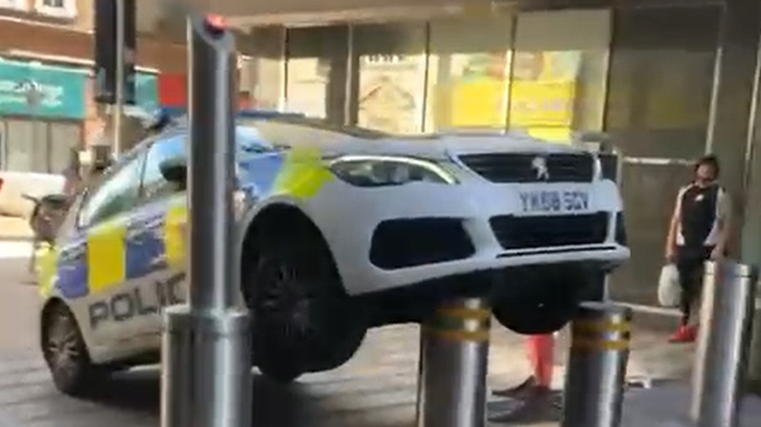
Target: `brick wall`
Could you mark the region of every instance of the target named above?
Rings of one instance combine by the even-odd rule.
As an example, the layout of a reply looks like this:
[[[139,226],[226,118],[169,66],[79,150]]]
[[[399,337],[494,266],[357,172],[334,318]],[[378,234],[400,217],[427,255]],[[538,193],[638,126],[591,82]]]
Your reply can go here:
[[[57,55],[78,58],[93,58],[92,34],[65,28],[24,23],[3,19],[0,23],[0,50],[16,49],[50,55]],[[138,50],[137,61],[139,65],[158,69],[164,71],[180,71],[185,69],[186,61],[186,50],[184,46],[159,41],[147,38],[139,38],[138,43]]]
[[[92,58],[94,49],[92,35],[87,32],[80,31],[70,28],[15,22],[11,20],[0,20],[0,51],[8,52],[13,49],[47,55],[88,59]],[[138,54],[137,61],[138,65],[155,69],[165,72],[184,72],[186,68],[186,50],[185,46],[158,41],[147,38],[139,38],[138,43]],[[90,143],[95,135],[104,125],[103,117],[97,105],[91,102],[94,88],[91,80],[86,87],[85,98],[87,102],[86,116],[83,125],[83,143]]]

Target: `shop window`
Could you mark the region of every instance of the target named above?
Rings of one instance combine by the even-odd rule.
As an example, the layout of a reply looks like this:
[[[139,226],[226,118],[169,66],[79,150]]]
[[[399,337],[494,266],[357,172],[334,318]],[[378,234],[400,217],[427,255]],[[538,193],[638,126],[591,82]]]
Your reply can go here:
[[[354,51],[358,74],[358,83],[355,94],[357,114],[357,122],[360,126],[392,133],[404,134],[421,132],[424,112],[426,49],[426,27],[424,23],[416,24],[379,24],[358,26],[353,28]]]
[[[285,84],[285,43],[286,33],[283,28],[269,28],[264,27],[252,29],[248,37],[251,43],[240,43],[240,48],[245,56],[240,59],[240,91],[246,94],[239,97],[242,106],[246,105],[261,109],[275,110],[283,107]]]
[[[617,13],[610,73],[607,127],[629,156],[692,158],[703,153],[708,123],[720,10],[712,7],[703,8],[647,9],[622,10]]]
[[[82,127],[79,123],[59,122],[52,122],[49,126],[49,144],[50,172],[55,173],[59,173],[69,166],[68,163],[71,149],[77,149],[81,146],[82,134]]]
[[[346,99],[348,59],[348,27],[342,26],[301,28],[288,31],[287,44],[287,65],[286,106],[288,110],[303,113],[313,117],[325,118],[336,123],[343,123]]]
[[[53,122],[7,119],[5,123],[4,143],[5,147],[5,156],[4,169],[23,172],[59,173],[67,166],[69,150],[80,146],[81,136],[81,127],[79,123]]]
[[[495,15],[489,18],[445,20],[431,22],[430,27],[430,49],[428,75],[428,88],[425,131],[441,131],[448,128],[467,127],[506,128],[509,90],[510,57],[513,17],[508,15]]]
[[[524,13],[518,16],[514,51],[509,107],[509,127],[524,129],[534,136],[560,143],[569,143],[574,131],[598,131],[602,129],[610,36],[610,12],[606,10],[566,10]]]
[[[75,18],[77,15],[77,0],[35,0],[35,10],[39,13],[48,16],[59,18]]]

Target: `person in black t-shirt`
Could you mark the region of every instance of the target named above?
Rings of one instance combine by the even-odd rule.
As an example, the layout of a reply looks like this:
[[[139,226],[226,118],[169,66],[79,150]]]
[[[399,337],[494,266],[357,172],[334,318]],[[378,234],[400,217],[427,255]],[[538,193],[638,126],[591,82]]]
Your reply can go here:
[[[731,203],[727,192],[718,184],[719,164],[716,156],[708,155],[699,159],[695,166],[695,177],[693,182],[679,191],[671,221],[666,244],[666,259],[676,265],[682,290],[680,308],[682,314],[678,329],[670,338],[669,342],[693,342],[697,335],[697,323],[691,323],[693,310],[700,298],[704,263],[710,259],[717,260],[725,255],[729,235],[731,214]]]

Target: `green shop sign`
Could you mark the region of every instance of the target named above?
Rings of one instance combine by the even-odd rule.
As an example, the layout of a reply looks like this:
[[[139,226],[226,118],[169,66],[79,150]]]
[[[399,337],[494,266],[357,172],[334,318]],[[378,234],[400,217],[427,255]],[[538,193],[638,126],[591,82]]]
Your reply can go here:
[[[37,63],[7,60],[0,60],[0,115],[24,115],[51,118],[81,119],[86,116],[85,93],[87,73],[85,69],[70,68],[45,65]]]

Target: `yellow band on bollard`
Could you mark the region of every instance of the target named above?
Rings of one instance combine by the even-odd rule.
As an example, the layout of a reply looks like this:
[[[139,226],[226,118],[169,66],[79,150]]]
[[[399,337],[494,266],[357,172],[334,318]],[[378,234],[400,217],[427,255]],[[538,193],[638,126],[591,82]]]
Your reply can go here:
[[[425,332],[434,336],[450,341],[460,342],[465,341],[481,342],[490,340],[490,332],[488,329],[475,331],[455,330],[443,330],[427,327],[429,328],[425,328]]]
[[[626,321],[622,322],[615,322],[603,320],[577,320],[572,323],[572,331],[597,332],[603,333],[610,332],[631,332],[631,322]]]
[[[486,320],[491,318],[491,311],[487,309],[481,308],[453,307],[445,307],[441,307],[436,310],[436,315],[439,316],[473,320]]]
[[[600,351],[619,351],[628,349],[630,343],[627,339],[611,340],[599,339],[579,338],[573,337],[571,343],[571,348],[574,349]]]

